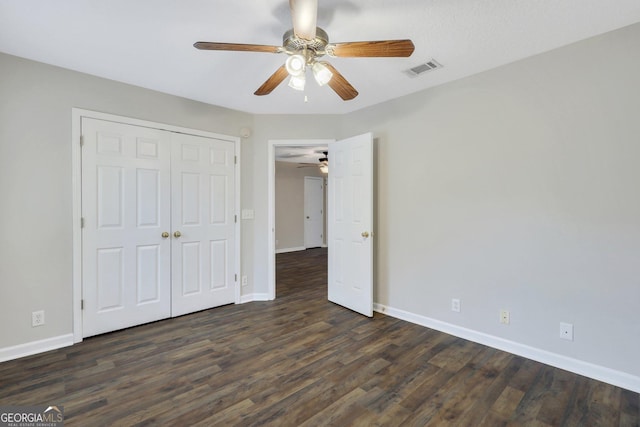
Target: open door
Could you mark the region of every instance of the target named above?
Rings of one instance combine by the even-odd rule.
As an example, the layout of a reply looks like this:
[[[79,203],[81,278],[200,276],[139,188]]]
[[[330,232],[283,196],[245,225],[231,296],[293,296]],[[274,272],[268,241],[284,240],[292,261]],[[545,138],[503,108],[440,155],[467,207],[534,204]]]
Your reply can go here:
[[[333,302],[369,317],[373,317],[373,244],[372,240],[373,210],[373,140],[371,132],[329,144],[328,227],[328,299]]]

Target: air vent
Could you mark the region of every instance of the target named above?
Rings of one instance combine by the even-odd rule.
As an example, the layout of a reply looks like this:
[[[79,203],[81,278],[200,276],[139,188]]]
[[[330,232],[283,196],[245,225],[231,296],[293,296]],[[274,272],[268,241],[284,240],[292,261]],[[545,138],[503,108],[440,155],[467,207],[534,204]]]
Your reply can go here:
[[[413,77],[417,76],[436,69],[442,68],[443,66],[435,60],[432,59],[424,63],[405,71],[406,73]]]

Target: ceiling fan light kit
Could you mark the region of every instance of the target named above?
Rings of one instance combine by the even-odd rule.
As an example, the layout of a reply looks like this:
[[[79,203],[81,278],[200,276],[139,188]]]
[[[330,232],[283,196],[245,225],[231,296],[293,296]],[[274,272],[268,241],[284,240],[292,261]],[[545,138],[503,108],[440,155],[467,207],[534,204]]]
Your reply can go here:
[[[410,57],[414,50],[414,46],[411,40],[395,40],[348,42],[330,44],[327,32],[316,26],[317,16],[317,0],[289,0],[293,24],[293,28],[284,33],[282,47],[276,46],[214,42],[196,42],[194,45],[197,49],[276,53],[284,53],[289,56],[283,65],[276,70],[254,94],[260,96],[270,94],[289,75],[289,86],[297,90],[304,90],[306,81],[305,74],[307,68],[311,68],[316,82],[321,86],[328,85],[345,101],[355,98],[359,93],[331,64],[317,60],[325,55],[333,57]]]

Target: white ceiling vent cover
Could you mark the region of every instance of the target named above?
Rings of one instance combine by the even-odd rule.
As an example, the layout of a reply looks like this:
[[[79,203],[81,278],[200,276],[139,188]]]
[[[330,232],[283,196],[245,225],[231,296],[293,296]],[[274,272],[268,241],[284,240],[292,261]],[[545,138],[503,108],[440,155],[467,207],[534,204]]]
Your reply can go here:
[[[424,73],[438,69],[444,67],[438,62],[432,58],[424,63],[414,67],[407,70],[406,69],[406,73],[412,77],[415,77]]]

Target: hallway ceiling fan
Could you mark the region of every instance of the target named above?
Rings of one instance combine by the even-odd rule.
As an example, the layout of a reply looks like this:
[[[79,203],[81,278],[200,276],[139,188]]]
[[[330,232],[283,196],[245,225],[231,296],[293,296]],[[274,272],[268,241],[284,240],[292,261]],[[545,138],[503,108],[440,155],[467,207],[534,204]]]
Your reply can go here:
[[[206,50],[239,51],[273,53],[285,53],[288,57],[283,65],[272,74],[254,94],[260,96],[269,94],[290,75],[289,86],[297,90],[304,90],[307,69],[311,69],[315,80],[320,86],[327,84],[345,101],[356,97],[358,92],[329,62],[319,60],[325,55],[332,57],[410,57],[414,50],[414,44],[410,39],[329,43],[329,37],[325,31],[316,26],[318,9],[316,0],[288,0],[294,27],[284,33],[282,46],[198,41],[194,45],[197,49]]]
[[[301,163],[299,167],[297,168],[314,167],[319,167],[319,168],[322,172],[323,173],[328,173],[328,151],[324,151],[321,153],[325,156],[318,159],[318,163]]]

